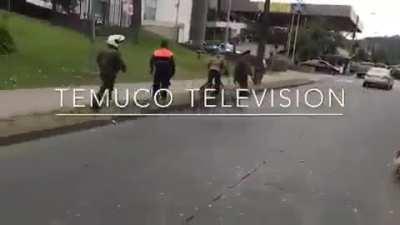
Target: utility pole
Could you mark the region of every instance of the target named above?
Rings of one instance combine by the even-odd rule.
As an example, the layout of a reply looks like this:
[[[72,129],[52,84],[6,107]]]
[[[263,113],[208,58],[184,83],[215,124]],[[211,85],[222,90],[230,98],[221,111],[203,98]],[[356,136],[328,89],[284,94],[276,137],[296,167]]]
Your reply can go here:
[[[287,56],[289,59],[290,55],[291,45],[292,39],[293,27],[294,25],[295,15],[293,12],[290,24],[290,26],[288,34],[287,50]]]
[[[297,22],[295,34],[294,45],[293,45],[292,62],[296,61],[295,60],[296,51],[297,45],[298,35],[299,29],[301,18],[301,14],[303,10],[303,1],[301,0],[297,0],[297,3],[295,11],[297,12]]]
[[[297,22],[295,34],[294,44],[293,46],[292,61],[293,63],[295,60],[296,50],[298,37],[299,25],[300,27],[301,13],[299,12],[298,11]]]
[[[176,7],[176,19],[175,23],[176,29],[176,41],[178,44],[179,40],[180,29],[179,26],[179,21],[180,5],[180,0],[177,0]]]
[[[225,35],[224,44],[225,42],[225,48],[229,42],[229,37],[230,29],[231,19],[230,21],[232,6],[232,0],[228,0],[227,18],[226,24]]]
[[[96,35],[96,29],[95,12],[94,1],[97,1],[95,0],[89,0],[89,9],[88,18],[87,18],[89,22],[89,32],[91,44],[91,47],[89,55],[89,70],[91,71],[95,71],[96,69],[95,61],[96,55],[95,57],[96,51],[95,45]]]
[[[269,32],[269,28],[270,28],[269,24],[270,4],[270,0],[265,0],[263,14],[262,13],[261,21],[257,22],[259,23],[258,30],[259,28],[259,42],[257,52],[257,56],[259,60],[264,60],[265,56],[265,45],[267,44],[267,40]]]

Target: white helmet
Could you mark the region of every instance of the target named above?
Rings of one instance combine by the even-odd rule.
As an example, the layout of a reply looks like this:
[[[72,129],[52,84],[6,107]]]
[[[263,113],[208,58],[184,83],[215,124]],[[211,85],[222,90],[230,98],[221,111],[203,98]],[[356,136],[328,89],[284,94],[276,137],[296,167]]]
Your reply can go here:
[[[106,43],[109,45],[114,46],[112,47],[118,48],[121,43],[125,41],[125,36],[121,35],[110,35],[107,40]]]

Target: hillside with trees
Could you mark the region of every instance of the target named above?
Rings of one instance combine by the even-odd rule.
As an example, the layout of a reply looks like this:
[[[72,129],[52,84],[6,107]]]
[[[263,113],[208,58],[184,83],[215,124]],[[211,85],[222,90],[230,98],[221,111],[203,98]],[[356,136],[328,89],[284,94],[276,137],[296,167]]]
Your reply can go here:
[[[385,63],[391,65],[395,65],[400,64],[400,36],[394,36],[390,37],[373,37],[364,39],[359,42],[361,54],[365,55],[365,54],[369,55],[369,59],[374,62],[380,62]]]

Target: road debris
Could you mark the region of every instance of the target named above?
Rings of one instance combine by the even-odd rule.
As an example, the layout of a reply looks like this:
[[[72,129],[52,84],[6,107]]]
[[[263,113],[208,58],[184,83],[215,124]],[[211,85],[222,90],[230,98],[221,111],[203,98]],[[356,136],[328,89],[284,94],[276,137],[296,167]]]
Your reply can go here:
[[[188,223],[192,221],[195,217],[193,214],[192,216],[188,217],[185,219],[185,223]]]
[[[260,163],[256,164],[255,168],[254,168],[250,170],[246,173],[235,183],[227,186],[218,194],[214,196],[208,204],[207,206],[208,208],[212,208],[214,203],[216,203],[222,199],[226,199],[227,198],[225,194],[224,193],[231,190],[236,188],[237,187],[242,183],[245,181],[255,173],[262,167],[268,163],[265,159],[262,163]],[[185,219],[185,223],[188,223],[192,221],[201,211],[199,207],[196,207],[193,209],[197,212],[190,216]],[[234,195],[240,198],[241,194],[241,193],[239,192]],[[227,209],[231,209],[234,207],[230,206],[226,206]],[[243,169],[239,166],[236,166],[235,169]],[[245,215],[241,211],[240,216]],[[208,184],[212,183],[213,182],[208,182]]]
[[[212,199],[212,202],[215,202],[221,199],[222,199],[223,195],[222,193],[218,195]]]

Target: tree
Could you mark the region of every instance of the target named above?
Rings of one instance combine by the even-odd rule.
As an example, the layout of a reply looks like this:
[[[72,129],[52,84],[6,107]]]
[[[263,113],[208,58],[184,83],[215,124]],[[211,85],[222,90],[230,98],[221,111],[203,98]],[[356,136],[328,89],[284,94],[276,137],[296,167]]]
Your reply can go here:
[[[195,0],[197,1],[193,1],[192,11],[190,37],[192,41],[193,39],[193,45],[199,48],[201,48],[203,43],[205,40],[206,28],[207,20],[208,8],[208,4],[209,2],[205,0]]]
[[[323,22],[313,22],[308,27],[302,28],[299,32],[299,36],[298,40],[296,58],[301,61],[302,61],[314,58],[318,58],[328,54],[336,54],[338,47],[345,47],[345,40],[343,36],[339,33],[331,31],[327,29]]]
[[[354,56],[354,60],[359,61],[369,61],[370,57],[366,49],[361,47],[359,47],[356,51],[355,55]]]
[[[371,56],[372,61],[375,63],[387,63],[387,55],[385,50],[384,49],[377,46],[376,45],[373,49]]]

